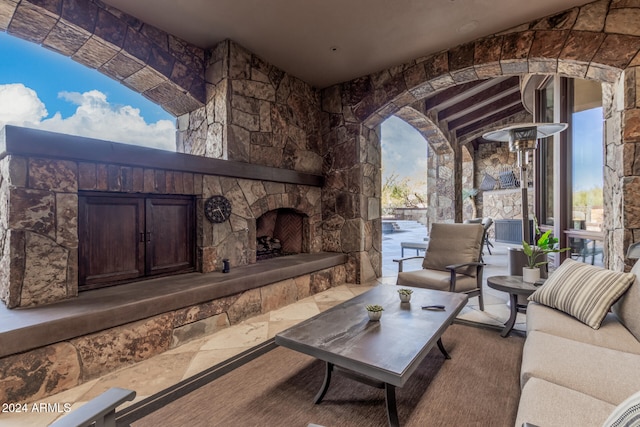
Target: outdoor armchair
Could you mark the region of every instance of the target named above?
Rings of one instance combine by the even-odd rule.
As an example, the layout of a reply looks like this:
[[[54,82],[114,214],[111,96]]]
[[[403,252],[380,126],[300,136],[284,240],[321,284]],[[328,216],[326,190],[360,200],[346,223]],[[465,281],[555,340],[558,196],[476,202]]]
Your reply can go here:
[[[478,296],[480,309],[484,311],[484,304],[482,290],[483,263],[481,261],[481,255],[484,236],[484,227],[480,224],[451,224],[437,223],[432,225],[429,244],[424,257],[421,270],[409,271],[404,271],[404,261],[423,257],[412,257],[393,260],[398,263],[398,272],[397,285],[466,293],[469,297]]]

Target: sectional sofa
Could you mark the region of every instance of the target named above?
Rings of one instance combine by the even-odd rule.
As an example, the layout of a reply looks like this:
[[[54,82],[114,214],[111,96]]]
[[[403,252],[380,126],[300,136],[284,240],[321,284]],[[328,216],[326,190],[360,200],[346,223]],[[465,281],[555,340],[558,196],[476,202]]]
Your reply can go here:
[[[640,313],[640,260],[629,273],[616,273],[568,260],[564,262],[543,286],[531,297],[527,312],[527,332],[521,367],[521,395],[515,426],[532,425],[543,427],[563,426],[640,426]],[[587,319],[591,326],[585,324],[584,311],[574,306],[587,302],[602,311],[603,317],[600,323]],[[604,296],[600,289],[614,280],[625,282]],[[575,289],[563,290],[568,277],[575,278]],[[578,296],[576,289],[587,282],[592,288]],[[573,307],[561,299],[568,295],[575,303]],[[610,273],[606,279],[597,279],[593,274]],[[559,272],[550,289],[543,290]]]

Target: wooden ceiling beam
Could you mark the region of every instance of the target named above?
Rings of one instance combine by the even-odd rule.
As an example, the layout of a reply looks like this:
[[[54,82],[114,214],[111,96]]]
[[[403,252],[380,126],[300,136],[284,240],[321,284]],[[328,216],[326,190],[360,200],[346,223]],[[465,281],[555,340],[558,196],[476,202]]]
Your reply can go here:
[[[448,128],[451,131],[465,126],[506,109],[518,104],[522,105],[520,92],[512,92],[506,96],[495,101],[485,107],[476,109],[467,114],[447,122]]]
[[[459,139],[463,136],[476,131],[490,125],[495,122],[499,121],[514,115],[521,112],[526,111],[521,103],[520,103],[485,118],[467,126],[459,128],[454,132]]]
[[[450,101],[478,86],[486,83],[486,80],[480,80],[461,84],[448,88],[426,98],[425,103],[426,111],[437,108],[444,103]]]
[[[463,114],[467,110],[472,110],[477,108],[481,105],[486,104],[488,100],[501,97],[503,93],[508,92],[519,91],[519,76],[514,76],[502,81],[501,81],[485,90],[465,98],[451,106],[438,112],[437,119],[440,122],[459,114]]]

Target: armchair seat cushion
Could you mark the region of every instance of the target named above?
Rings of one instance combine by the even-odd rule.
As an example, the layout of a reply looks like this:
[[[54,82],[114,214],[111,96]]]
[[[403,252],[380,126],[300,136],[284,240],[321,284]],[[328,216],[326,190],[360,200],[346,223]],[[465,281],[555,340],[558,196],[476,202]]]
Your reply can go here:
[[[449,271],[431,270],[421,269],[423,270],[418,270],[398,273],[397,285],[406,286],[411,286],[432,289],[446,291],[450,291],[450,282],[451,274]],[[465,292],[477,289],[477,281],[475,277],[458,274],[456,277],[456,292]]]

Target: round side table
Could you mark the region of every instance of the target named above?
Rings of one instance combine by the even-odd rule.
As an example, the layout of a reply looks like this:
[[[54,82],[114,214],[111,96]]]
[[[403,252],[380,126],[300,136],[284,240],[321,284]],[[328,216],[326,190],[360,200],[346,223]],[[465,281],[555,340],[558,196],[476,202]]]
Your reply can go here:
[[[518,296],[521,295],[527,298],[540,287],[529,283],[523,282],[522,276],[492,276],[487,278],[487,285],[491,288],[508,293],[510,297],[510,316],[501,333],[502,338],[508,336],[515,324],[516,318],[518,312],[526,313],[526,305],[518,304]]]

